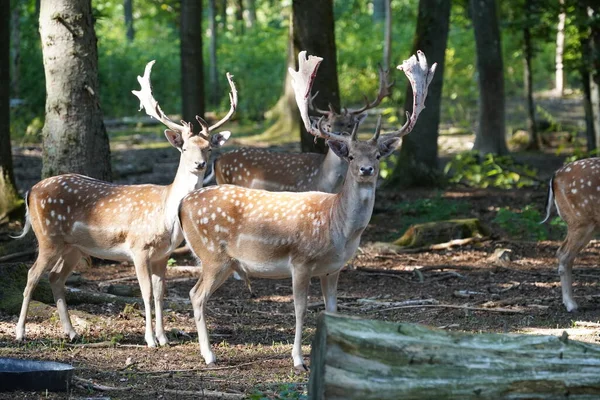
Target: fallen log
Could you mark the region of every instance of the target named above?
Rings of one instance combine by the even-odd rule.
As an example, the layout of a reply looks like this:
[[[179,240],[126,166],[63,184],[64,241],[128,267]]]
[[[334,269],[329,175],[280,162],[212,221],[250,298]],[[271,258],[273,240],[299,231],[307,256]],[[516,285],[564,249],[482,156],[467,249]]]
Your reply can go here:
[[[600,346],[569,340],[566,334],[561,337],[550,336],[499,334],[490,333],[476,334],[431,329],[420,325],[369,320],[335,314],[323,313],[319,317],[311,354],[311,372],[308,391],[310,399],[381,399],[566,399],[585,399],[600,398]]]

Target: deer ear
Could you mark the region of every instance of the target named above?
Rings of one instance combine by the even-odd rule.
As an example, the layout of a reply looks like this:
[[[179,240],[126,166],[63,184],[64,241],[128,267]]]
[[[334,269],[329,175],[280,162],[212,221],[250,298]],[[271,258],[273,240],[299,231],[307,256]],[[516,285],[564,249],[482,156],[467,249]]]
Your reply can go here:
[[[183,139],[181,133],[170,129],[165,129],[164,133],[170,144],[178,149],[181,149],[183,145]]]
[[[368,115],[365,111],[364,113],[360,114],[357,116],[356,117],[356,121],[359,125],[360,124],[365,120]]]
[[[341,158],[345,158],[348,156],[349,152],[348,147],[346,143],[333,140],[328,140],[327,143],[330,148],[337,156]]]
[[[378,141],[378,146],[381,157],[387,157],[400,146],[401,142],[401,137],[391,137],[389,138],[383,138]]]
[[[210,143],[212,147],[219,147],[223,145],[229,138],[232,132],[228,131],[223,131],[212,135],[210,139]]]

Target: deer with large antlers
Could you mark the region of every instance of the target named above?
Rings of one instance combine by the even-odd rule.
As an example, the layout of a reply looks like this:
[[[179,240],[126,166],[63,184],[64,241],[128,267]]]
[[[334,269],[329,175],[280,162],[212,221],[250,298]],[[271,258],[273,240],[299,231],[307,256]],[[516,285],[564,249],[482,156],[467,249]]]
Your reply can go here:
[[[225,154],[213,162],[213,170],[217,184],[233,184],[244,187],[274,191],[287,191],[300,192],[313,190],[334,193],[340,189],[344,179],[348,165],[346,161],[337,156],[334,151],[328,150],[326,154],[310,153],[287,153],[275,152],[263,149],[241,148]],[[328,132],[338,132],[343,135],[352,131],[354,125],[362,123],[367,116],[366,111],[378,106],[384,98],[390,95],[393,82],[389,83],[389,71],[384,71],[379,65],[379,88],[377,97],[371,102],[365,97],[366,104],[362,107],[357,109],[350,109],[344,108],[338,113],[330,103],[329,110],[322,110],[314,106],[313,101],[317,94],[309,98],[309,107],[323,117],[323,127]]]
[[[567,224],[567,235],[557,252],[557,257],[559,262],[558,271],[561,280],[562,300],[568,312],[576,311],[578,307],[573,295],[572,268],[575,259],[581,250],[585,247],[600,228],[600,216],[597,205],[600,200],[600,158],[589,158],[569,163],[556,171],[549,184],[546,208],[546,217],[542,223],[548,220],[554,206],[562,220]]]
[[[400,66],[412,84],[414,95],[413,111],[405,125],[396,131],[381,135],[381,116],[378,121],[374,136],[365,142],[357,139],[358,123],[349,136],[325,131],[323,117],[316,126],[310,123],[307,111],[310,89],[318,67],[322,59],[314,56],[306,57],[306,51],[299,54],[299,71],[290,70],[296,98],[306,129],[312,134],[328,141],[330,149],[350,164],[340,193],[307,192],[301,193],[264,191],[231,185],[212,186],[190,193],[182,200],[179,216],[187,243],[202,264],[202,275],[190,293],[202,356],[208,365],[216,361],[211,349],[206,326],[205,309],[209,296],[235,271],[246,280],[250,277],[277,279],[291,277],[296,320],[295,336],[292,354],[295,367],[306,370],[301,351],[302,326],[306,310],[308,290],[311,277],[319,277],[327,311],[335,312],[337,308],[337,283],[340,270],[354,254],[359,244],[361,235],[370,220],[373,208],[380,158],[389,156],[399,145],[402,137],[410,132],[423,108],[428,86],[434,76],[436,64],[429,68],[425,56],[421,52],[407,60]]]
[[[161,346],[167,343],[162,321],[162,300],[164,293],[164,280],[168,256],[183,240],[177,214],[180,201],[187,194],[201,186],[212,147],[220,147],[230,137],[230,132],[211,133],[231,118],[237,106],[237,91],[229,73],[231,109],[224,118],[211,126],[200,117],[196,117],[202,128],[199,133],[194,133],[192,124],[184,121],[179,125],[166,116],[152,95],[150,77],[154,60],[147,64],[143,77],[137,77],[142,89],[134,92],[147,114],[166,125],[165,135],[170,143],[181,152],[179,166],[173,183],[167,186],[149,185],[118,185],[75,174],[66,174],[45,179],[34,186],[26,197],[27,213],[25,226],[21,238],[32,228],[39,243],[39,254],[29,272],[16,333],[17,340],[24,340],[27,313],[32,293],[44,271],[50,270],[49,280],[64,332],[71,340],[78,336],[71,323],[65,301],[64,283],[82,257],[92,256],[112,260],[133,262],[141,290],[145,312],[145,340],[148,346],[155,347],[156,343],[152,330],[151,298],[153,294],[156,318],[156,338]]]

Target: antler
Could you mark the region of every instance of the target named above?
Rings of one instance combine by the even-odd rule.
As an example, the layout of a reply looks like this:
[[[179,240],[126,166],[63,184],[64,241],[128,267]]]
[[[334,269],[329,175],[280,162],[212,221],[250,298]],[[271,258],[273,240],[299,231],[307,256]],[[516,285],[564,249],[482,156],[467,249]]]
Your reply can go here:
[[[406,113],[407,121],[399,130],[387,133],[386,136],[396,136],[401,137],[411,132],[417,120],[420,113],[425,107],[425,100],[427,96],[428,87],[432,80],[438,63],[434,63],[429,69],[425,55],[422,51],[418,50],[416,55],[411,56],[408,60],[404,60],[402,64],[397,66],[397,69],[402,70],[410,81],[413,93],[413,107],[412,114]]]
[[[354,110],[349,110],[349,114],[360,114],[367,110],[375,107],[379,105],[384,98],[391,95],[391,89],[395,82],[388,83],[389,79],[389,70],[384,71],[380,64],[378,65],[379,75],[379,88],[377,97],[374,101],[370,103],[366,95],[363,95],[365,99],[366,105],[361,108]]]
[[[238,101],[237,92],[235,85],[232,79],[232,75],[228,72],[226,74],[231,90],[229,94],[230,100],[230,105],[231,103],[230,109],[227,115],[222,119],[213,125],[208,128],[210,132],[218,128],[228,121],[236,110]]]
[[[158,103],[154,98],[152,94],[150,79],[151,70],[155,62],[155,59],[147,63],[143,76],[138,76],[137,79],[141,86],[140,91],[133,90],[132,93],[140,99],[140,111],[143,107],[148,115],[158,120],[171,129],[179,132],[183,135],[190,136],[193,134],[191,124],[184,121],[183,120],[181,125],[174,122],[167,117],[160,107]]]
[[[333,114],[337,114],[331,103],[328,104],[329,110],[329,111],[324,110],[320,109],[314,105],[314,100],[317,96],[320,93],[317,91],[314,95],[310,96],[309,104],[309,108],[314,111],[317,112],[322,115],[328,116]]]
[[[291,68],[287,69],[292,77],[292,84],[295,94],[295,98],[300,112],[301,118],[307,131],[317,137],[327,140],[334,140],[347,142],[352,139],[333,133],[326,132],[323,128],[323,124],[325,120],[325,116],[321,117],[318,122],[316,128],[312,126],[308,114],[308,105],[312,98],[310,94],[311,90],[316,74],[318,68],[323,59],[320,57],[310,55],[307,59],[306,51],[301,51],[298,55],[299,63],[298,72]]]

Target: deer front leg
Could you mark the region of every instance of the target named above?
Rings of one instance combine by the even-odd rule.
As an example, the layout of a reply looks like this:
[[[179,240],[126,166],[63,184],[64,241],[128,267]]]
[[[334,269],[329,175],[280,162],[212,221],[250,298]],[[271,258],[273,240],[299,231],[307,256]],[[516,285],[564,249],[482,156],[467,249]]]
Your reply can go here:
[[[325,307],[326,312],[337,312],[337,284],[339,276],[339,270],[337,272],[321,276],[320,278],[322,294],[324,299]]]
[[[167,345],[168,341],[164,331],[163,310],[163,302],[165,290],[165,277],[168,257],[160,260],[152,262],[152,286],[155,310],[155,328],[156,338],[161,346]]]
[[[44,246],[40,245],[39,253],[35,263],[33,265],[28,272],[27,283],[23,295],[23,301],[18,322],[15,329],[16,341],[23,341],[25,338],[25,327],[29,304],[31,300],[32,293],[37,285],[43,272],[51,266],[55,265],[60,256],[60,251]]]
[[[144,304],[145,316],[145,340],[149,348],[150,347],[157,347],[152,328],[152,310],[151,306],[152,294],[152,282],[150,274],[150,270],[151,266],[146,253],[142,252],[134,255],[134,262],[136,275],[139,283]]]
[[[57,262],[49,275],[50,284],[64,333],[72,340],[76,339],[78,335],[72,325],[68,311],[65,298],[65,283],[67,279],[71,274],[73,270],[80,260],[82,255],[80,251],[76,249],[70,249]]]
[[[561,287],[563,303],[569,313],[577,310],[578,306],[573,297],[572,278],[572,266],[575,259],[578,254],[587,244],[594,233],[594,226],[574,227],[569,226],[567,235],[557,252],[559,263],[558,271],[561,281]]]
[[[306,313],[308,292],[311,277],[308,269],[304,266],[294,266],[292,274],[293,295],[296,321],[295,331],[295,335],[292,354],[295,368],[302,371],[308,371],[307,367],[304,363],[301,346],[302,344],[302,333],[303,321]]]

